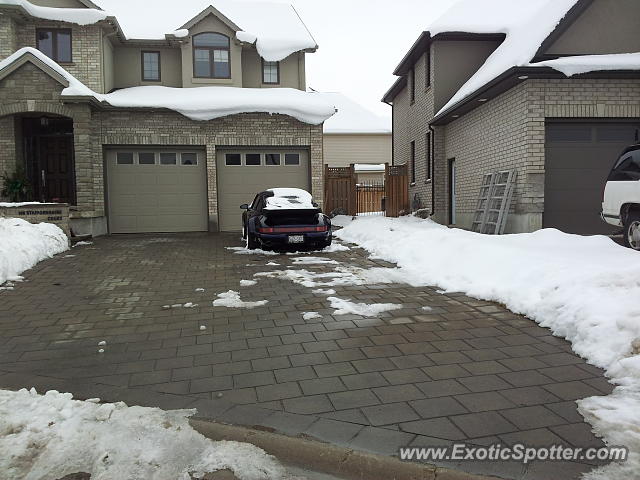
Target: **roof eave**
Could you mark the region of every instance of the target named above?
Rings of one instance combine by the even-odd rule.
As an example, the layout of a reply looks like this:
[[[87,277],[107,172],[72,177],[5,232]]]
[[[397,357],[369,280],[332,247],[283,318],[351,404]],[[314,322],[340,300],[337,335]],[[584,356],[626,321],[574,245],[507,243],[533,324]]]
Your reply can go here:
[[[393,84],[385,94],[381,100],[382,102],[387,104],[391,104],[397,95],[406,85],[407,81],[406,77],[402,76],[397,78]]]

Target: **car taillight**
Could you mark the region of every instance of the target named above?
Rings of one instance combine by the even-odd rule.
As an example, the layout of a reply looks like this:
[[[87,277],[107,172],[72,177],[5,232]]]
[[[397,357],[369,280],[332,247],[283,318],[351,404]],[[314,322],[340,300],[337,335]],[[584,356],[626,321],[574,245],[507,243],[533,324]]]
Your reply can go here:
[[[275,229],[271,227],[260,227],[262,228],[257,228],[257,231],[260,233],[274,233]]]

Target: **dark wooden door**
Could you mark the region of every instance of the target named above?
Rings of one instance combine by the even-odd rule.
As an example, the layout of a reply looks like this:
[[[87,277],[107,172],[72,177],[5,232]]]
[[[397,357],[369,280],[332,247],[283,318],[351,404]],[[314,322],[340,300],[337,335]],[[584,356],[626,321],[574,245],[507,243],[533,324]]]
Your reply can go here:
[[[64,203],[75,204],[74,160],[73,157],[73,137],[69,136],[45,136],[40,138],[39,173],[39,181],[44,200],[50,202],[60,202]]]

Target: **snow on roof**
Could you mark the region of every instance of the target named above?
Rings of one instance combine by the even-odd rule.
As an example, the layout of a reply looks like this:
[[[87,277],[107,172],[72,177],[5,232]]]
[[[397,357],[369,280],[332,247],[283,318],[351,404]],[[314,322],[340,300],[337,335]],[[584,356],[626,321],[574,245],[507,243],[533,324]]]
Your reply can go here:
[[[24,47],[0,62],[0,72],[24,55],[31,54],[68,81],[70,85],[62,91],[62,96],[81,96],[90,97],[115,107],[144,108],[164,108],[176,111],[191,119],[204,121],[241,113],[264,113],[289,115],[305,123],[317,125],[329,118],[335,113],[335,107],[319,95],[289,88],[261,89],[255,88],[220,87],[176,88],[157,86],[146,86],[121,89],[109,94],[99,94],[90,89],[59,65],[41,52],[31,47]]]
[[[56,21],[63,21],[80,25],[85,25],[94,24],[107,18],[108,14],[102,10],[87,8],[60,8],[35,5],[26,0],[0,0],[0,6],[8,5],[21,7],[30,15],[37,18]]]
[[[391,119],[379,116],[365,108],[348,97],[340,93],[334,92],[318,92],[317,94],[323,97],[330,103],[336,106],[338,110],[335,115],[328,120],[324,125],[324,133],[327,134],[373,133],[386,134],[391,134]]]
[[[353,169],[357,172],[384,172],[385,170],[385,164],[355,164]]]
[[[313,205],[312,195],[308,192],[304,190],[295,188],[273,188],[266,190],[274,193],[274,196],[266,198],[266,209],[271,210],[287,210],[310,209],[317,209],[317,207]]]
[[[564,74],[569,77],[574,75],[597,71],[614,70],[640,70],[640,53],[627,53],[623,54],[588,55],[563,57],[529,64],[528,66],[537,67],[550,67]]]
[[[242,29],[235,34],[238,40],[255,44],[259,54],[267,61],[279,61],[298,51],[317,48],[316,42],[292,5],[284,3],[261,1],[227,0],[154,0],[153,8],[149,9],[149,0],[94,0],[103,8],[116,17],[127,39],[165,39],[165,35],[174,31],[209,7],[212,6]]]
[[[438,115],[464,99],[509,69],[516,66],[528,66],[543,42],[553,31],[562,19],[578,0],[528,0],[524,2],[509,0],[461,0],[438,19],[432,23],[428,29],[432,36],[446,32],[485,33],[504,33],[506,37],[502,44],[493,52],[479,69],[454,95],[437,114]]]

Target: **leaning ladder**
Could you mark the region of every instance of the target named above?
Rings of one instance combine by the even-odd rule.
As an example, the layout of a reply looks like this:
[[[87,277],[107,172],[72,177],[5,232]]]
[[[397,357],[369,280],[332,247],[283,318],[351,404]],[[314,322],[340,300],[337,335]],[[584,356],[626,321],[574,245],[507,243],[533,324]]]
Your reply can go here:
[[[507,217],[509,211],[517,174],[516,170],[506,170],[483,175],[483,179],[472,226],[473,231],[486,234],[503,234],[505,229]]]

